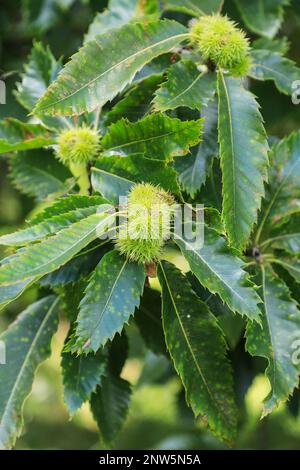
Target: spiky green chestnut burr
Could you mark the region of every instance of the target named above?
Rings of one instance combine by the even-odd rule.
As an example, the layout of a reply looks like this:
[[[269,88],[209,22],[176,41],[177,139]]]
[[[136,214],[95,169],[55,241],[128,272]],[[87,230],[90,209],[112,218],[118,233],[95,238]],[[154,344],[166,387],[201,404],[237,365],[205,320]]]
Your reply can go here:
[[[247,73],[250,66],[249,53],[249,42],[244,32],[238,28],[235,23],[226,16],[221,16],[219,13],[214,15],[201,17],[192,27],[190,33],[191,40],[202,54],[205,60],[209,60],[217,66],[230,72],[236,75],[242,75]]]
[[[74,164],[86,164],[95,159],[100,147],[100,137],[98,132],[86,126],[79,127],[74,127],[63,131],[58,135],[56,152],[58,159],[67,165]]]
[[[174,202],[173,197],[165,191],[157,187],[147,183],[140,183],[133,187],[128,196],[126,215],[126,224],[120,228],[116,242],[117,249],[129,259],[140,263],[144,263],[154,261],[160,257],[165,240],[169,238],[172,215],[172,206]]]

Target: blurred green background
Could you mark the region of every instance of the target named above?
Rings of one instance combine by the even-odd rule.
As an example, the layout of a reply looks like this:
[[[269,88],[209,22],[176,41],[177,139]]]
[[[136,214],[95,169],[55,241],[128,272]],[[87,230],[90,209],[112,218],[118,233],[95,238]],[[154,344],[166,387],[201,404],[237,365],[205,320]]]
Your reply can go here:
[[[131,409],[125,426],[115,444],[116,449],[220,449],[224,447],[198,423],[195,424],[190,412],[185,405],[179,383],[169,371],[166,360],[147,351],[134,328],[130,328],[130,355],[123,374],[134,386]],[[50,46],[55,56],[67,58],[82,45],[82,38],[97,11],[101,11],[108,3],[104,0],[1,0],[0,13],[0,78],[5,81],[7,88],[7,104],[0,106],[0,119],[7,116],[24,117],[24,112],[15,101],[12,92],[31,48],[33,39],[37,39]],[[62,386],[59,367],[59,355],[67,330],[67,325],[63,321],[54,339],[52,357],[42,365],[37,374],[32,393],[25,405],[25,424],[24,433],[17,443],[17,449],[95,449],[100,447],[96,426],[86,405],[70,422],[62,397]],[[239,437],[234,448],[241,449],[300,449],[300,437],[299,394],[295,395],[288,406],[283,406],[271,416],[261,421],[262,400],[268,392],[268,382],[260,372],[253,381],[253,371],[263,370],[259,361],[255,363],[242,352],[242,344],[230,353],[239,373],[235,379],[245,393],[238,397],[241,413]],[[252,90],[258,97],[269,134],[281,137],[300,127],[300,106],[294,106],[289,97],[280,95],[269,82],[253,86]],[[0,233],[22,224],[33,208],[33,200],[18,193],[11,184],[8,175],[9,158],[0,157]],[[300,0],[294,0],[287,10],[286,19],[280,34],[288,36],[291,46],[289,56],[300,65]],[[4,329],[26,305],[38,296],[37,289],[30,289],[24,296],[7,308],[0,318],[0,332]],[[238,18],[232,0],[225,0],[225,7],[233,18]]]

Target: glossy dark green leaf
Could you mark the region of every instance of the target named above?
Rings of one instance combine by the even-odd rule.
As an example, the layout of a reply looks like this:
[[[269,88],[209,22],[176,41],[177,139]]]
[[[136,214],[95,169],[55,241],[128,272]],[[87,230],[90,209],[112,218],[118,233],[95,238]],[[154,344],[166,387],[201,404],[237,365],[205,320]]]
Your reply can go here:
[[[162,84],[155,94],[153,105],[155,111],[164,111],[181,107],[187,107],[193,109],[201,110],[203,106],[207,106],[208,102],[213,98],[216,88],[216,78],[214,73],[201,73],[193,62],[189,60],[182,60],[170,67],[167,77],[167,81]]]
[[[247,243],[257,217],[257,212],[260,207],[262,198],[264,194],[264,183],[267,178],[268,154],[269,149],[261,115],[259,111],[259,107],[253,95],[243,87],[241,80],[225,76],[222,72],[219,72],[218,83],[219,105],[219,133],[220,155],[223,183],[223,219],[230,243],[235,247],[242,249]]]
[[[39,364],[49,357],[50,353],[50,346],[52,337],[56,330],[58,322],[58,299],[54,296],[49,296],[33,304],[20,314],[17,321],[10,326],[9,329],[0,336],[0,340],[5,344],[6,350],[6,364],[0,366],[0,449],[11,448],[14,444],[16,439],[20,434],[23,425],[22,410],[24,402],[31,390],[32,384],[34,377],[35,371]]]
[[[133,155],[140,155],[155,160],[171,161],[174,156],[184,155],[189,152],[189,148],[199,143],[202,130],[203,123],[201,119],[192,121],[182,121],[176,118],[171,118],[160,113],[150,115],[142,120],[135,123],[131,123],[124,119],[110,126],[109,130],[103,139],[102,143],[104,150],[108,151],[112,154],[124,156]]]
[[[86,44],[71,60],[64,68],[56,81],[52,84],[36,106],[35,113],[40,113],[64,115],[80,114],[86,111],[91,111],[111,100],[129,84],[140,69],[154,58],[165,53],[188,37],[186,28],[175,21],[164,20],[144,24],[140,23],[125,25],[118,29],[106,32]]]
[[[167,345],[177,371],[180,376],[186,391],[186,398],[195,415],[204,418],[215,435],[228,442],[232,442],[236,432],[237,412],[234,401],[233,384],[231,368],[226,357],[226,346],[224,338],[215,318],[211,313],[205,303],[201,301],[192,290],[185,276],[173,265],[167,262],[162,262],[159,267],[158,276],[162,287],[163,309],[162,307],[163,323]]]
[[[95,352],[109,340],[112,340],[116,333],[120,333],[125,325],[134,313],[135,308],[139,306],[141,296],[143,291],[145,279],[144,266],[132,263],[125,259],[116,251],[112,251],[104,256],[96,268],[91,278],[84,297],[81,302],[80,307],[80,311],[77,322],[76,333],[77,339],[73,349],[83,350],[85,352],[93,351]]]
[[[231,310],[258,322],[260,322],[260,310],[258,305],[261,301],[252,284],[247,273],[242,269],[243,263],[228,247],[223,237],[219,236],[213,229],[206,228],[204,234],[204,242],[203,247],[198,247],[196,243],[192,243],[178,234],[175,236],[175,240],[189,264],[192,271],[202,285],[214,294],[218,294]]]
[[[14,258],[8,263],[0,267],[0,283],[7,285],[22,281],[32,277],[41,277],[46,274],[55,270],[63,265],[90,243],[98,237],[104,234],[114,221],[114,214],[109,214],[103,211],[89,216],[75,223],[61,231],[57,234],[41,242],[27,247],[21,252],[19,256]]]
[[[65,206],[68,206],[67,201],[70,200],[70,207],[76,207],[76,200],[80,201],[77,208],[70,210],[68,210],[64,213],[49,217],[45,216],[44,220],[36,224],[32,224],[28,227],[22,230],[0,237],[0,245],[17,246],[27,245],[29,243],[35,242],[54,234],[76,222],[93,214],[96,213],[103,200],[101,197],[70,196],[66,198]],[[85,206],[84,206],[82,198],[84,198]]]

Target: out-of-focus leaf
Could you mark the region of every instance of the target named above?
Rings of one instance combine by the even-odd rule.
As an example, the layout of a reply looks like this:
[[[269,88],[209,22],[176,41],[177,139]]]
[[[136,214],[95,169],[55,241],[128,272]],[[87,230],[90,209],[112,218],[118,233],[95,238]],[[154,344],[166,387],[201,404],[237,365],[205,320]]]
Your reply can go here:
[[[36,149],[54,144],[56,141],[55,137],[49,133],[49,131],[39,124],[28,124],[12,118],[8,118],[5,120],[0,122],[0,154],[25,150]]]
[[[251,43],[251,47],[254,49],[263,50],[267,50],[272,52],[276,52],[282,55],[284,55],[289,51],[290,45],[287,37],[285,35],[284,37],[276,38],[271,39],[269,38],[264,37],[257,39]]]
[[[33,197],[39,201],[43,201],[48,198],[51,199],[67,193],[74,187],[76,183],[69,170],[50,153],[41,150],[33,152],[21,152],[13,156],[10,160],[10,164],[11,176],[16,187],[23,193]]]
[[[300,313],[297,308],[297,304],[291,297],[285,282],[276,276],[270,267],[263,267],[261,279],[261,292],[264,303],[262,309],[262,328],[258,325],[254,323],[248,325],[246,332],[247,341],[245,346],[251,355],[265,357],[268,361],[268,366],[266,370],[266,374],[272,387],[271,391],[264,401],[264,407],[263,416],[268,414],[281,402],[287,400],[299,382],[300,366],[297,354],[297,342],[299,342],[300,322]]]
[[[262,240],[272,237],[272,230],[283,220],[294,213],[299,212],[300,202],[300,132],[294,132],[272,147],[270,155],[270,168],[268,182],[266,189],[266,197],[262,205],[256,237],[256,243]]]
[[[110,29],[122,26],[131,21],[137,21],[153,19],[159,16],[159,4],[158,0],[147,0],[146,2],[143,0],[110,0],[108,4],[108,8],[101,13],[97,13],[89,28],[88,32],[85,37],[85,43],[96,38],[98,35],[110,30]]]
[[[163,8],[168,11],[176,11],[188,14],[192,16],[196,16],[197,17],[203,15],[207,15],[216,12],[220,10],[223,4],[223,0],[163,0]]]
[[[56,79],[58,73],[62,66],[60,61],[56,61],[51,52],[49,47],[44,47],[42,43],[34,42],[29,58],[28,63],[24,66],[24,71],[21,77],[21,82],[17,84],[17,88],[15,95],[20,104],[29,111],[32,111],[38,100],[43,94],[52,81]]]
[[[300,80],[300,70],[293,61],[284,57],[280,54],[276,52],[271,52],[267,50],[253,50],[252,53],[253,64],[249,74],[252,77],[258,80],[273,80],[279,91],[290,96],[294,91],[293,86],[294,81]]]
[[[273,38],[279,29],[283,20],[284,11],[284,7],[289,5],[290,0],[235,0],[235,2],[247,27],[252,31],[265,37]]]
[[[29,306],[25,311],[21,313],[17,321],[10,326],[8,330],[1,335],[0,338],[6,346],[6,364],[0,366],[0,449],[11,448],[14,444],[16,439],[20,434],[23,425],[22,410],[24,402],[30,392],[36,368],[42,362],[50,355],[50,345],[52,337],[56,330],[58,322],[58,299],[54,296],[49,296]]]

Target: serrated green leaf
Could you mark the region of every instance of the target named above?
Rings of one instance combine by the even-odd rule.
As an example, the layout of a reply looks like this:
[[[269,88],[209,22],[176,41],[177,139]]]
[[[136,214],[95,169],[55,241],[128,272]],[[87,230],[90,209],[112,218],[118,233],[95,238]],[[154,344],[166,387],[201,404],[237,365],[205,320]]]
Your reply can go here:
[[[97,388],[96,393],[92,394],[91,401],[91,409],[93,416],[97,423],[102,441],[107,445],[111,444],[122,427],[127,416],[131,393],[131,388],[129,382],[117,376],[115,376],[109,373],[102,381],[101,386]]]
[[[252,55],[253,64],[249,74],[252,78],[263,81],[266,80],[270,80],[274,81],[276,86],[280,92],[288,95],[292,94],[294,90],[292,86],[294,81],[300,80],[300,70],[293,61],[284,57],[280,54],[276,52],[271,52],[267,50],[253,50],[251,55]]]
[[[207,106],[208,102],[213,99],[216,89],[216,81],[215,74],[211,73],[200,73],[196,65],[191,60],[181,60],[169,68],[167,81],[163,83],[155,94],[153,105],[155,111],[164,111],[181,107],[187,107],[193,109],[201,110],[203,106]]]
[[[69,413],[72,415],[82,406],[84,402],[88,401],[98,385],[100,385],[105,373],[107,360],[106,356],[102,350],[96,354],[90,353],[92,354],[77,356],[68,352],[63,352],[61,363],[64,391],[64,400],[67,406]]]
[[[210,14],[214,12],[220,11],[223,4],[223,0],[163,0],[163,8],[168,11],[176,11],[188,14],[192,16],[198,16]]]
[[[98,168],[92,168],[91,179],[92,187],[108,199],[114,204],[119,204],[119,196],[125,196],[130,190],[134,183],[134,182],[115,174],[107,172]]]
[[[40,277],[55,270],[66,263],[75,255],[95,239],[104,234],[114,221],[114,214],[109,214],[105,211],[103,206],[100,206],[102,213],[93,214],[63,230],[46,240],[25,248],[18,257],[14,258],[8,263],[0,267],[0,283],[5,285],[14,283],[28,279],[30,277]]]
[[[151,75],[136,85],[127,92],[123,99],[122,99],[105,115],[105,124],[109,125],[118,121],[119,119],[124,118],[131,122],[134,122],[144,118],[150,111],[153,94],[162,80],[162,74],[158,74],[156,75]]]
[[[32,196],[38,201],[43,201],[48,198],[53,199],[69,192],[75,185],[75,179],[71,177],[71,172],[51,154],[44,151],[40,150],[31,152],[21,152],[13,156],[10,160],[10,166],[11,176],[16,187],[23,193],[27,195]]]
[[[228,442],[232,442],[236,434],[237,412],[234,401],[232,373],[229,363],[226,357],[226,345],[224,338],[215,318],[211,313],[206,304],[200,300],[192,290],[186,278],[174,265],[163,261],[159,267],[158,276],[162,287],[163,309],[162,307],[163,323],[167,345],[177,371],[180,376],[186,391],[186,398],[188,403],[192,408],[195,415],[206,419],[210,428],[215,435]]]
[[[80,312],[77,321],[76,333],[77,339],[73,349],[82,350],[85,352],[93,351],[95,352],[109,340],[112,340],[116,333],[120,333],[134,311],[140,302],[140,297],[143,291],[145,279],[145,274],[143,266],[130,262],[122,257],[118,252],[114,250],[104,256],[96,268],[87,287],[85,296],[80,305]]]
[[[251,31],[266,37],[273,38],[279,29],[283,20],[284,7],[290,4],[290,0],[234,0],[246,25]]]
[[[262,207],[256,238],[256,243],[269,237],[274,227],[287,217],[299,211],[300,201],[299,193],[300,189],[300,132],[294,132],[272,147],[270,155],[270,166],[268,184],[266,188],[266,197]]]
[[[3,341],[6,347],[6,364],[0,366],[0,448],[3,449],[11,448],[14,444],[16,439],[20,434],[23,423],[22,414],[23,403],[30,392],[36,368],[42,362],[50,355],[50,345],[52,337],[56,330],[58,322],[58,299],[54,296],[49,296],[31,305],[19,316],[18,320],[9,327],[9,329],[0,336],[0,340]]]
[[[91,179],[93,188],[98,191],[114,203],[119,203],[119,197],[126,195],[131,188],[133,184],[141,182],[148,182],[157,185],[174,194],[179,194],[180,190],[177,181],[177,176],[174,169],[165,165],[163,161],[149,159],[136,155],[124,157],[118,156],[102,157],[97,160],[96,168],[92,168]]]
[[[87,43],[72,59],[64,68],[56,81],[51,84],[48,90],[38,103],[35,109],[36,113],[68,115],[80,114],[86,111],[91,111],[102,106],[107,102],[112,100],[127,84],[131,83],[135,75],[143,66],[154,58],[165,53],[188,37],[187,29],[176,21],[162,20],[145,24],[139,23],[126,25],[118,29],[101,34],[94,40]]]
[[[297,356],[297,340],[299,343],[300,329],[300,314],[295,301],[291,299],[289,291],[285,283],[275,275],[270,267],[262,267],[261,283],[262,287],[261,291],[263,302],[262,328],[254,323],[248,325],[246,332],[247,341],[245,346],[251,355],[263,357],[267,359],[269,364],[266,370],[266,374],[270,382],[272,389],[264,402],[264,407],[263,416],[268,414],[281,402],[287,400],[299,382],[300,366]]]
[[[233,312],[237,312],[243,316],[260,323],[260,310],[258,305],[261,301],[252,284],[249,280],[248,274],[242,269],[243,261],[233,254],[226,244],[224,238],[218,235],[213,229],[205,228],[204,235],[204,242],[203,247],[197,247],[197,244],[193,244],[178,234],[175,235],[174,240],[181,250],[183,255],[188,262],[192,271],[202,285],[214,294],[218,294]]]
[[[78,281],[82,278],[87,278],[94,269],[104,255],[112,248],[111,244],[104,241],[95,240],[68,262],[61,267],[38,280],[40,285],[47,287],[55,288],[61,286],[65,286]]]
[[[171,161],[173,157],[188,154],[189,148],[199,143],[202,130],[203,121],[201,119],[193,121],[182,121],[176,118],[171,118],[160,113],[150,115],[142,120],[135,123],[131,123],[124,119],[122,119],[116,123],[111,125],[107,133],[104,137],[102,143],[104,150],[108,151],[112,154],[124,156],[133,155],[140,155],[155,160]]]
[[[97,13],[93,21],[89,27],[89,29],[84,39],[85,43],[96,38],[100,34],[102,34],[110,29],[119,27],[131,21],[140,21],[144,18],[146,20],[155,17],[159,17],[158,0],[147,0],[146,2],[142,0],[109,0],[108,7],[104,12]]]
[[[257,218],[257,212],[260,207],[261,201],[264,194],[264,183],[267,178],[268,154],[269,149],[259,107],[253,95],[242,87],[241,80],[228,77],[219,71],[218,82],[219,106],[219,133],[220,155],[223,183],[223,219],[230,243],[236,248],[241,249],[245,247]]]
[[[57,78],[57,75],[62,66],[61,61],[56,61],[49,47],[44,47],[42,43],[38,42],[34,42],[33,47],[30,53],[28,63],[24,66],[24,71],[21,76],[21,82],[17,84],[17,88],[15,95],[20,104],[30,112],[36,104],[38,100],[44,93],[51,82]]]
[[[53,135],[49,134],[49,131],[39,124],[32,124],[24,123],[16,119],[8,118],[5,120],[0,122],[0,154],[18,151],[41,148],[55,143],[56,141]]]
[[[0,237],[0,245],[17,246],[27,245],[29,243],[35,242],[54,234],[76,222],[93,214],[96,213],[100,205],[104,203],[103,198],[95,196],[93,197],[73,195],[59,200],[59,202],[54,203],[52,209],[48,208],[36,217],[41,221],[37,223],[31,223],[30,226],[22,230]],[[65,212],[55,214],[55,208],[60,208],[59,206],[65,206]],[[45,214],[50,212],[54,213],[50,217]]]
[[[175,167],[179,174],[178,178],[183,190],[193,197],[194,197],[204,184],[212,168],[213,159],[217,156],[219,151],[218,144],[217,128],[218,120],[218,112],[216,102],[211,101],[202,113],[202,117],[204,118],[203,141],[196,147],[192,149],[192,155],[188,155],[176,160]]]

